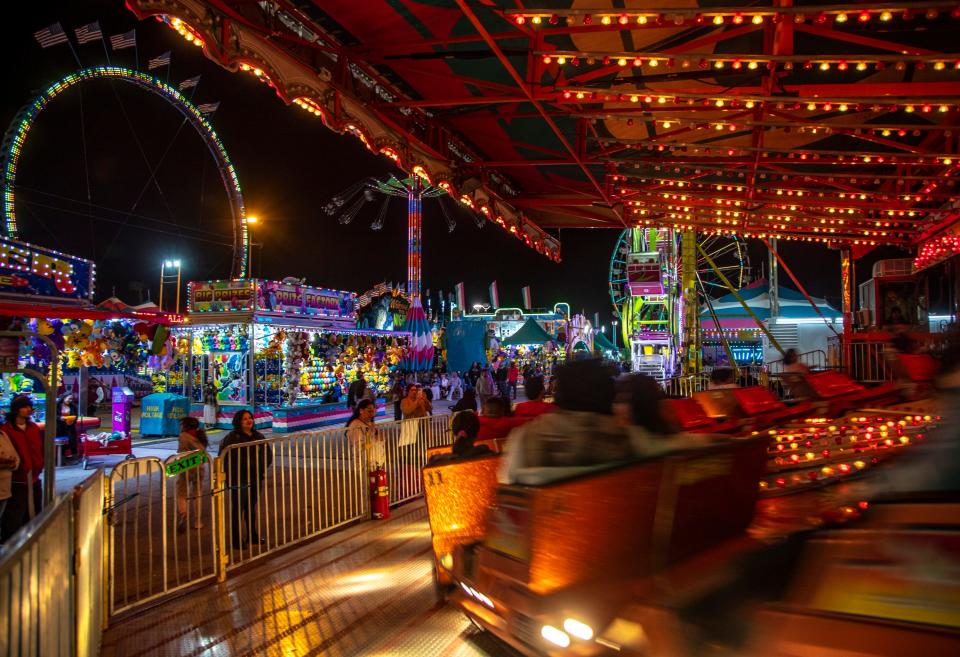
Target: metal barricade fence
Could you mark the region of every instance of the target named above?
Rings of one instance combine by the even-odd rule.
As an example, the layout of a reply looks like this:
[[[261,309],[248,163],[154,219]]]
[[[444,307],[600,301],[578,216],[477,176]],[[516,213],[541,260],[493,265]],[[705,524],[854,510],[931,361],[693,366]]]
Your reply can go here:
[[[272,437],[268,439],[230,445],[207,466],[180,471],[174,463],[187,461],[192,453],[179,453],[162,462],[154,457],[123,461],[112,469],[105,489],[108,611],[111,616],[214,577],[225,578],[227,571],[369,515],[368,466],[364,447],[351,440],[344,428]],[[375,425],[378,437],[383,441],[391,506],[422,495],[421,467],[425,464],[427,449],[450,443],[448,414]]]
[[[12,657],[73,657],[76,645],[74,611],[76,606],[74,580],[72,576],[74,549],[72,497],[61,496],[23,528],[6,546],[0,562],[0,655]]]
[[[103,472],[99,470],[74,489],[73,496],[75,551],[75,611],[76,653],[77,657],[96,657],[99,653],[101,635],[104,622],[104,517],[103,508],[105,486]]]
[[[366,474],[361,446],[352,443],[343,429],[291,435],[229,446],[214,462],[214,480],[218,490],[218,528],[222,562],[232,568],[335,528],[364,516],[368,507],[366,491]]]
[[[105,493],[105,508],[107,512],[107,545],[108,611],[112,615],[217,575],[214,536],[213,500],[203,465],[167,477],[167,466],[191,454],[176,454],[163,461],[155,457],[126,460],[115,466],[111,472]]]
[[[214,484],[223,494],[217,496],[218,517],[223,519],[218,531],[225,569],[231,569],[291,545],[314,537],[367,516],[369,512],[368,465],[364,447],[351,440],[345,428],[285,436],[229,446],[214,462]],[[422,494],[420,469],[426,463],[426,449],[451,442],[448,430],[449,415],[440,415],[417,419],[377,424],[376,433],[383,444],[391,505],[410,500]]]

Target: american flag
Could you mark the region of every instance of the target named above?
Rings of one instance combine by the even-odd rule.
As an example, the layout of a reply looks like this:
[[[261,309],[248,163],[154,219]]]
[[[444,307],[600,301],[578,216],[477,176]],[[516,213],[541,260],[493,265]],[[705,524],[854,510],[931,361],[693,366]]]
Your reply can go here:
[[[178,87],[181,92],[189,88],[197,87],[199,81],[201,76],[197,74],[197,76],[190,78],[184,80],[179,83]]]
[[[111,36],[110,39],[112,50],[117,50],[136,47],[136,37],[135,30],[131,30],[128,32]]]
[[[45,48],[65,43],[68,43],[68,39],[60,23],[57,22],[44,29],[38,31],[33,34],[35,38],[43,48]]]
[[[219,106],[220,102],[212,102],[214,103],[209,103],[198,105],[197,108],[201,113],[210,114],[215,113]]]
[[[170,65],[170,51],[168,51],[156,57],[149,60],[147,68],[150,70],[161,67]]]
[[[78,43],[82,45],[93,41],[102,40],[102,32],[97,20],[93,22],[82,26],[74,30]]]

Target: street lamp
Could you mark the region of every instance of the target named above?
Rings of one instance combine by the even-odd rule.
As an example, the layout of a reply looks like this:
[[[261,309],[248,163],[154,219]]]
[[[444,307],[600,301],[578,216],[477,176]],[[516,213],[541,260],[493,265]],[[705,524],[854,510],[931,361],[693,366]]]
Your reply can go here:
[[[163,310],[163,296],[164,288],[167,278],[166,269],[171,269],[176,268],[176,313],[179,314],[180,302],[181,270],[181,259],[169,259],[161,262],[161,271],[160,282],[159,301],[158,305],[161,311]],[[171,280],[174,275],[170,274]]]
[[[252,227],[260,222],[258,216],[247,216],[246,221],[248,229],[248,273],[247,278],[252,278],[253,274],[252,251],[253,253],[253,232]]]
[[[612,320],[613,332],[613,339],[614,347],[616,350],[617,346],[617,332],[618,320]]]

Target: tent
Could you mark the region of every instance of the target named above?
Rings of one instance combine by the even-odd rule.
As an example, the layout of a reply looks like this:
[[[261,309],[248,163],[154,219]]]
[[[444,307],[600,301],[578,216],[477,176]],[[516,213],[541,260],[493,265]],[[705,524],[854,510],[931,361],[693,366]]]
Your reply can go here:
[[[779,309],[778,320],[819,320],[819,316],[803,294],[791,288],[778,286]],[[713,307],[723,329],[734,329],[755,328],[755,324],[734,295],[731,293],[713,300]],[[769,320],[771,315],[770,305],[769,282],[761,279],[737,292],[760,321]],[[831,306],[822,298],[810,297],[827,320],[838,321],[842,320],[842,313]],[[700,317],[701,328],[715,329],[715,323],[708,307],[702,306]]]
[[[532,345],[542,345],[555,339],[549,334],[532,318],[529,318],[520,329],[510,336],[502,341],[502,345],[509,346]]]

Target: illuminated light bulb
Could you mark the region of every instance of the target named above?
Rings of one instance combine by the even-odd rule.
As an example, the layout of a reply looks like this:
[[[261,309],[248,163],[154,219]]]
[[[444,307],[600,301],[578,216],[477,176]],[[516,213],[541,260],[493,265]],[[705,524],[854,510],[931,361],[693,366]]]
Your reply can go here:
[[[716,107],[723,107],[725,103],[724,102],[722,99],[718,99],[715,103]]]
[[[830,68],[830,63],[828,62],[822,62],[819,67],[821,71],[828,71]]]
[[[562,56],[561,56],[557,58],[557,64],[562,65],[566,64],[566,57]]]
[[[667,102],[667,98],[662,96],[658,98],[658,103],[660,104],[664,104]]]
[[[649,62],[649,66],[652,67],[657,67],[659,64],[658,60],[655,59],[651,59]]]
[[[542,60],[544,64],[549,64],[552,62],[552,58],[548,55],[545,55]]]
[[[611,17],[608,15],[604,15],[601,19],[601,23],[604,25],[610,25],[612,21]]]
[[[755,105],[754,101],[750,100],[749,100],[745,102],[745,107],[749,109],[752,109]]]
[[[911,105],[909,105],[904,108],[904,110],[908,113],[913,113],[915,108]]]
[[[630,102],[637,103],[639,100],[638,96],[634,95],[633,94],[630,98]]]
[[[939,112],[944,113],[948,111],[949,110],[948,106],[944,105],[941,105],[938,110]]]
[[[890,21],[892,18],[892,13],[888,11],[885,11],[880,14],[880,20],[886,22],[886,21]]]
[[[752,23],[756,25],[762,24],[764,20],[764,16],[757,14],[759,15],[754,15],[752,18]]]
[[[642,25],[647,23],[649,19],[645,16],[642,15],[637,18],[637,23]]]
[[[670,128],[672,124],[668,121],[664,121],[663,123],[663,127],[664,129],[668,129]]]
[[[715,68],[720,69],[724,68],[724,62],[721,60],[719,60],[714,63]]]
[[[619,58],[617,64],[621,67],[625,67],[627,62],[626,58],[621,57],[622,58]]]
[[[814,111],[812,110],[816,110],[816,104],[812,102],[807,105],[807,110]]]
[[[838,111],[844,112],[848,110],[848,105],[846,104],[840,104],[838,108],[840,110]]]
[[[713,24],[717,25],[721,25],[724,23],[724,19],[722,15],[718,15],[713,18]]]
[[[539,16],[534,16],[532,19],[532,23],[540,25],[543,19]]]
[[[934,64],[934,69],[939,71],[943,70],[947,67],[946,66],[945,62],[939,61]]]
[[[621,25],[625,25],[627,24],[629,20],[627,16],[625,15],[621,15],[618,20],[618,21]]]
[[[870,20],[871,16],[869,12],[867,11],[862,11],[858,16],[858,20],[863,23],[867,22]]]
[[[846,13],[842,13],[837,14],[835,19],[837,23],[843,23],[847,21],[848,17]]]
[[[753,70],[757,69],[758,65],[757,61],[752,61],[748,63],[748,67],[749,69]]]
[[[517,15],[515,19],[516,24],[521,25],[525,24],[526,20],[526,18],[522,15]]]
[[[856,65],[856,69],[859,71],[865,71],[867,68],[867,64],[864,62],[860,62]]]
[[[953,161],[951,158],[944,158],[943,163],[946,165],[951,165]]]

